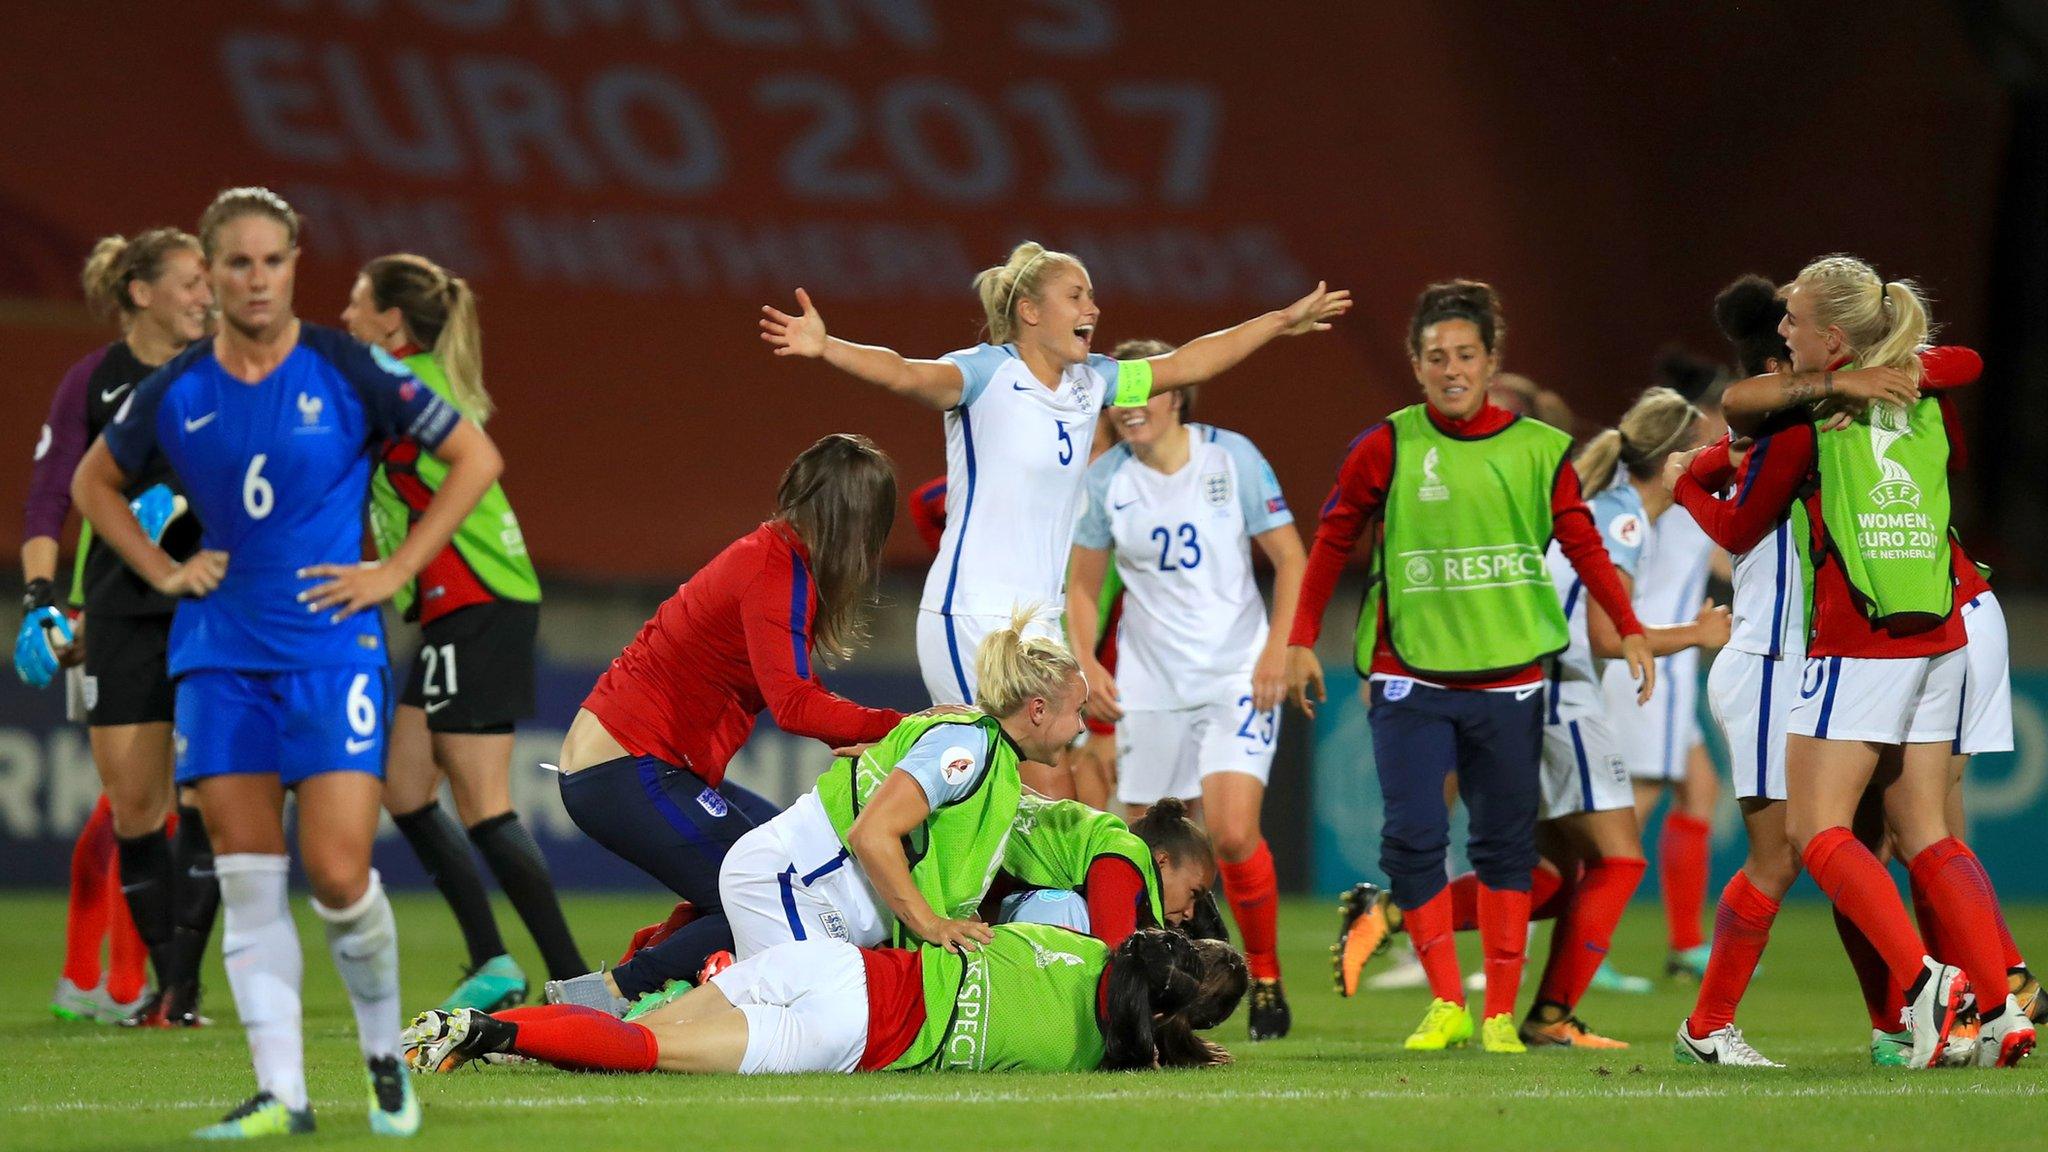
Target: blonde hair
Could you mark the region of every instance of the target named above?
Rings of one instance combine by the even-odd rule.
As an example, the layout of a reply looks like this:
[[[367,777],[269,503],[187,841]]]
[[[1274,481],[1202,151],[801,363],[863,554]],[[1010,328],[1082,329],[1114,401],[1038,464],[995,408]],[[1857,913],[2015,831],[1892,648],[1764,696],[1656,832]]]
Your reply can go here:
[[[1017,329],[1015,310],[1019,299],[1038,300],[1046,278],[1060,267],[1071,267],[1085,273],[1085,266],[1073,255],[1048,249],[1034,241],[1025,241],[1014,248],[1004,264],[986,269],[976,275],[972,282],[984,308],[989,343],[1004,344],[1013,341]]]
[[[287,246],[294,249],[299,245],[300,217],[282,197],[266,188],[253,186],[228,189],[218,194],[202,215],[198,226],[203,255],[210,262],[218,251],[217,239],[220,229],[233,220],[246,215],[263,215],[279,223],[287,231]]]
[[[96,316],[106,321],[135,312],[138,308],[127,288],[136,281],[152,282],[162,274],[164,262],[171,252],[182,248],[198,253],[201,249],[198,239],[176,228],[162,227],[144,231],[131,238],[114,235],[104,237],[95,244],[82,270],[81,284],[89,309]]]
[[[1919,376],[1920,366],[1916,351],[1928,342],[1933,330],[1924,296],[1911,280],[1885,282],[1868,263],[1849,255],[1835,254],[1817,259],[1800,271],[1793,284],[1812,299],[1814,323],[1821,328],[1838,327],[1843,332],[1855,361],[1861,367],[1894,367]]]
[[[1026,637],[1025,632],[1042,611],[1035,605],[1014,609],[1009,627],[989,633],[982,641],[976,657],[977,684],[975,705],[989,715],[999,717],[1011,715],[1033,698],[1055,699],[1069,679],[1081,674],[1077,659],[1059,641],[1043,637]]]
[[[1644,480],[1662,468],[1664,458],[1679,447],[1701,413],[1676,390],[1660,386],[1646,389],[1616,425],[1595,435],[1580,451],[1573,462],[1583,491],[1589,494],[1604,490],[1611,482],[1618,465],[1626,465],[1633,476]]]
[[[481,336],[474,294],[465,281],[423,256],[402,253],[375,258],[360,273],[368,282],[375,305],[380,309],[398,308],[411,337],[436,356],[449,382],[458,410],[479,424],[490,417],[495,407],[483,383],[481,367]]]

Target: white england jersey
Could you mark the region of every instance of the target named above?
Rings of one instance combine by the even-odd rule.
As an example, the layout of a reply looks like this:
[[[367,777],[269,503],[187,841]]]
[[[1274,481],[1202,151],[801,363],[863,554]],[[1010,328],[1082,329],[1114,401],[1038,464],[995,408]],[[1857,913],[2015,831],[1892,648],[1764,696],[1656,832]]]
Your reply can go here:
[[[1565,650],[1552,658],[1545,723],[1555,725],[1606,712],[1600,677],[1600,664],[1591,654],[1588,629],[1588,592],[1560,546],[1553,540],[1546,558],[1568,622],[1569,643]],[[1647,531],[1647,521],[1640,495],[1619,471],[1614,482],[1587,503],[1615,568],[1632,579],[1636,576]]]
[[[920,608],[949,615],[1007,616],[1018,606],[1038,604],[1057,615],[1064,602],[1065,572],[1097,415],[1115,386],[1119,364],[1109,356],[1095,355],[1063,372],[1058,388],[1047,390],[1027,369],[1013,345],[982,345],[943,356],[963,373],[962,401],[945,414],[948,483],[945,526],[935,561],[928,574]]]
[[[1748,551],[1733,557],[1730,649],[1773,658],[1803,658],[1806,622],[1806,591],[1797,549],[1801,546],[1788,515],[1781,517],[1767,535]],[[1767,438],[1754,444],[1730,498],[1739,501],[1746,497],[1748,480],[1757,470],[1772,441]]]
[[[1073,537],[1076,545],[1109,550],[1126,589],[1118,641],[1116,678],[1125,711],[1183,709],[1236,700],[1249,691],[1251,673],[1267,636],[1267,615],[1251,569],[1251,537],[1293,522],[1273,470],[1245,436],[1201,424],[1189,424],[1190,460],[1173,474],[1162,474],[1138,461],[1128,445],[1118,444],[1088,469],[1082,516]]]

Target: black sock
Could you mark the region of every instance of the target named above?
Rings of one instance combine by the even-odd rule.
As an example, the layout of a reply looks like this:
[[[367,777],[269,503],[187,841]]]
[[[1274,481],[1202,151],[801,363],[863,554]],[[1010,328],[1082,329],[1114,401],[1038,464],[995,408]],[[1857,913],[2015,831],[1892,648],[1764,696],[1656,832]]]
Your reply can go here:
[[[214,869],[214,854],[201,812],[196,808],[182,805],[178,809],[179,828],[174,846],[176,881],[174,908],[174,959],[177,974],[170,981],[173,986],[197,982],[200,965],[218,915],[220,892]]]
[[[161,828],[134,838],[117,838],[121,887],[139,936],[148,949],[160,988],[170,985],[178,969],[172,953],[175,870],[169,835]]]
[[[480,821],[467,832],[535,940],[552,979],[563,979],[589,971],[562,914],[544,856],[514,811]]]
[[[394,821],[451,909],[460,927],[473,969],[506,952],[480,874],[458,823],[434,801],[414,812],[394,816]]]

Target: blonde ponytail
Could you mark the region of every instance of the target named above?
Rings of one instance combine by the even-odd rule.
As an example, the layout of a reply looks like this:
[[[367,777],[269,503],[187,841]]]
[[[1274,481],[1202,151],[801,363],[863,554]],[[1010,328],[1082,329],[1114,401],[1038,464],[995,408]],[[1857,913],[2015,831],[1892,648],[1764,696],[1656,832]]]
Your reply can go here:
[[[1626,465],[1633,478],[1647,479],[1661,471],[1667,455],[1688,445],[1692,430],[1701,413],[1676,390],[1660,386],[1646,389],[1624,415],[1616,427],[1600,432],[1585,445],[1573,462],[1583,493],[1589,495],[1605,489],[1611,482],[1618,466]]]
[[[481,367],[481,334],[473,290],[461,279],[427,258],[411,254],[396,254],[372,259],[360,273],[369,283],[373,301],[379,309],[397,308],[410,338],[422,348],[435,354],[448,381],[456,407],[469,419],[481,424],[494,412],[494,405],[484,385]]]
[[[107,320],[126,316],[139,310],[127,288],[133,282],[153,283],[164,273],[166,257],[180,248],[199,253],[201,249],[199,240],[177,228],[160,227],[141,232],[131,238],[114,235],[104,237],[95,244],[82,270],[81,285],[89,308],[96,317]]]
[[[450,275],[446,285],[447,307],[446,322],[432,346],[448,380],[458,408],[478,424],[485,422],[494,411],[494,405],[483,383],[481,363],[481,335],[474,294],[462,278]]]
[[[1573,467],[1578,476],[1582,493],[1588,496],[1606,489],[1610,484],[1619,461],[1623,445],[1623,435],[1618,429],[1610,428],[1602,431],[1589,440],[1574,459]]]
[[[1053,270],[1065,266],[1086,272],[1079,259],[1069,254],[1050,250],[1035,241],[1025,241],[1014,248],[1004,264],[986,269],[975,276],[972,283],[984,309],[989,343],[1007,344],[1015,338],[1017,329],[1015,308],[1020,299],[1039,300],[1044,281]]]
[[[125,236],[109,235],[96,242],[82,270],[81,285],[88,308],[95,317],[102,320],[111,320],[124,313],[126,304],[124,259],[129,243]]]
[[[999,717],[1011,716],[1033,698],[1056,699],[1069,680],[1080,675],[1080,665],[1058,640],[1024,634],[1043,609],[1036,605],[1014,609],[1009,627],[992,632],[983,639],[976,658],[977,679],[976,706],[989,715]]]
[[[1859,367],[1894,367],[1919,376],[1920,366],[1916,351],[1929,342],[1934,328],[1925,300],[1917,285],[1908,280],[1884,282],[1868,263],[1848,255],[1833,255],[1815,260],[1800,272],[1793,285],[1813,300],[1814,323],[1821,328],[1838,327],[1844,334],[1850,355]]]

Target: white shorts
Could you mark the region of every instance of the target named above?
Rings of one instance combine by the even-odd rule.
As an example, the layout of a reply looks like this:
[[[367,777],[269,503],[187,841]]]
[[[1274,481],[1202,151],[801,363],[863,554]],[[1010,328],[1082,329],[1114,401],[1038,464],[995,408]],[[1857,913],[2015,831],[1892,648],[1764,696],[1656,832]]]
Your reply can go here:
[[[867,1044],[869,1015],[865,968],[858,947],[834,939],[784,943],[737,962],[709,979],[746,1018],[748,1027],[746,1050],[738,1072],[744,1075],[855,1071]]]
[[[1698,650],[1689,650],[1655,660],[1656,681],[1651,700],[1639,706],[1636,702],[1636,686],[1625,660],[1608,660],[1601,682],[1606,701],[1606,714],[1613,731],[1615,746],[1632,778],[1652,782],[1676,781],[1685,777],[1690,751],[1704,743],[1697,719]]]
[[[863,873],[836,836],[815,791],[800,797],[787,811],[742,836],[727,854],[720,870],[720,897],[734,937],[736,958],[744,961],[780,943],[839,940],[861,947],[877,947],[886,943],[894,920],[883,910]]]
[[[1967,663],[1966,648],[1933,657],[1878,658],[1808,657],[1804,667],[1797,698],[1793,702],[1787,730],[1792,733],[1816,738],[1893,745],[1955,741],[1957,737]]]
[[[1538,820],[1551,820],[1575,814],[1630,808],[1634,804],[1633,785],[1614,743],[1612,731],[1604,716],[1592,715],[1544,726],[1542,750],[1542,804]]]
[[[1995,595],[1988,590],[1964,606],[1962,611],[1966,634],[1966,671],[1957,752],[1970,755],[2014,750],[2008,631],[2005,618]]]
[[[1085,898],[1080,893],[1062,889],[1037,889],[1013,893],[1001,901],[997,923],[1024,923],[1053,925],[1084,934],[1090,933],[1092,920]]]
[[[1776,658],[1724,647],[1709,670],[1708,703],[1726,738],[1735,793],[1739,799],[1760,798],[1777,801],[1786,800],[1785,747],[1791,708],[1799,689],[1798,678],[1803,662],[1795,657]]]
[[[1268,780],[1278,736],[1279,710],[1255,711],[1246,695],[1240,702],[1211,704],[1189,709],[1128,711],[1116,725],[1117,799],[1127,805],[1147,805],[1168,796],[1189,801],[1201,797],[1203,779],[1215,773],[1236,772],[1253,776],[1263,784]]]
[[[976,660],[981,641],[990,633],[1011,626],[1009,616],[983,615],[948,615],[930,610],[918,611],[916,637],[919,668],[933,704],[972,704],[977,681]],[[1053,639],[1065,644],[1060,615],[1049,609],[1041,611],[1026,631],[1027,635]]]

